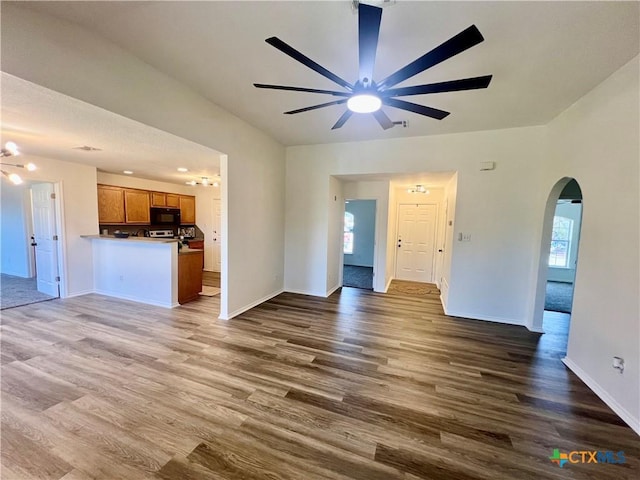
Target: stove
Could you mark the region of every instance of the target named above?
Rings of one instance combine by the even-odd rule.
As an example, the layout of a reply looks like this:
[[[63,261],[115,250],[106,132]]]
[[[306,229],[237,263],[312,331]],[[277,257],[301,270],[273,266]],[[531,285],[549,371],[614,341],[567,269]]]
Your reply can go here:
[[[166,230],[150,230],[149,233],[149,237],[154,238],[173,238],[174,236],[174,232],[171,228]]]

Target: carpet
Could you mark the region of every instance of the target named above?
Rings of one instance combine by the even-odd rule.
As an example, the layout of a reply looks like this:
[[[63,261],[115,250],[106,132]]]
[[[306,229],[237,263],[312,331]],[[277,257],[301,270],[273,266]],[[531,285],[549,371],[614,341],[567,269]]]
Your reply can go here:
[[[419,296],[425,296],[433,293],[440,294],[435,284],[409,281],[397,280],[393,279],[387,291],[388,294],[414,295]]]
[[[571,310],[573,298],[573,284],[568,283],[548,281],[546,287],[545,305],[544,310],[567,313],[571,313]]]
[[[1,274],[0,280],[1,284],[0,303],[0,310],[51,300],[57,298],[37,291],[37,282],[36,278],[25,278],[13,276],[5,274]]]
[[[367,267],[348,265],[344,265],[343,270],[343,286],[372,290],[373,288],[373,267]]]
[[[220,293],[221,289],[216,287],[207,286],[203,286],[201,291],[198,295],[212,297],[217,295]]]

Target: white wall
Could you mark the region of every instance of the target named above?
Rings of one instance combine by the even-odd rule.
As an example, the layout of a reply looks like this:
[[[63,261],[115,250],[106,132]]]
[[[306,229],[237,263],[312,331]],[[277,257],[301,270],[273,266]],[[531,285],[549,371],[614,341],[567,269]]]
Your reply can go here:
[[[29,228],[31,205],[29,199],[29,187],[24,185],[14,185],[3,177],[0,193],[0,271],[9,275],[26,278],[31,276],[31,270],[29,264]]]
[[[287,204],[285,272],[287,290],[316,294],[324,291],[326,277],[321,258],[329,250],[326,242],[328,179],[331,175],[353,175],[375,173],[412,173],[457,171],[456,231],[472,234],[471,242],[453,242],[447,309],[449,314],[525,325],[531,292],[532,253],[535,249],[540,197],[539,191],[541,174],[539,166],[546,140],[544,126],[506,130],[364,142],[291,147],[287,149]],[[494,171],[480,172],[480,163],[484,161],[494,161],[498,165]]]
[[[327,256],[326,297],[342,285],[342,270],[343,234],[342,221],[344,217],[344,203],[343,186],[342,182],[333,177],[329,177],[329,195],[327,207],[329,214],[327,229],[327,241],[328,249]]]
[[[228,155],[228,161],[221,161],[223,217],[223,249],[221,317],[228,318],[280,292],[283,286],[284,242],[284,148],[270,137],[209,101],[183,84],[155,69],[119,47],[72,23],[30,10],[16,4],[2,4],[2,68],[5,72],[209,147]],[[326,228],[322,234],[326,243]]]
[[[443,245],[444,255],[442,263],[442,270],[439,275],[438,283],[441,290],[441,300],[444,308],[447,309],[450,278],[454,239],[456,202],[457,196],[457,172],[445,187],[443,197],[444,222]]]
[[[640,433],[640,311],[638,299],[640,288],[640,232],[639,137],[640,127],[639,62],[637,57],[548,124],[550,142],[543,183],[547,192],[561,177],[573,177],[578,181],[583,195],[583,210],[579,260],[576,275],[567,364],[597,393]],[[622,356],[627,367],[622,375],[612,368],[612,356]]]
[[[0,209],[0,271],[5,274],[27,278],[31,276],[31,272],[29,255],[30,243],[29,233],[31,220],[31,211],[29,191],[29,185],[15,185],[11,183],[3,176],[0,191],[1,198]]]
[[[101,294],[168,308],[178,306],[178,248],[176,242],[168,243],[129,240],[125,241],[119,241],[112,239],[92,239],[93,253],[94,283],[95,292]]]
[[[196,225],[205,233],[204,266],[205,271],[214,271],[214,255],[212,238],[213,234],[214,212],[214,199],[220,199],[220,187],[212,187],[189,186],[138,178],[129,176],[113,174],[104,172],[97,172],[98,183],[132,188],[187,195],[194,195],[196,198]]]
[[[87,240],[80,238],[80,235],[98,234],[97,187],[96,167],[94,167],[28,155],[22,155],[24,163],[31,162],[37,165],[38,169],[32,172],[21,172],[21,176],[27,181],[34,182],[49,182],[59,184],[61,191],[61,198],[57,199],[58,210],[56,214],[61,213],[61,222],[64,226],[64,230],[59,233],[62,248],[61,297],[73,296],[93,292],[92,248]]]

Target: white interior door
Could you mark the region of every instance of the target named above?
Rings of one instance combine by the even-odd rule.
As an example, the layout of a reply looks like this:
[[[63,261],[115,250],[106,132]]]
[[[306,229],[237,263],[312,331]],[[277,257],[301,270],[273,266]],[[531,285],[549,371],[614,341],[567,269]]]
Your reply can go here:
[[[49,183],[33,184],[31,188],[32,196],[33,227],[34,229],[37,284],[38,291],[55,297],[59,297],[58,263],[57,246],[58,238],[56,228],[54,185]]]
[[[214,199],[214,225],[213,240],[214,262],[214,271],[221,272],[221,237],[222,239],[221,230],[221,199]]]
[[[435,246],[435,230],[437,209],[436,205],[400,204],[398,212],[398,233],[396,253],[396,279],[422,282],[432,282]]]

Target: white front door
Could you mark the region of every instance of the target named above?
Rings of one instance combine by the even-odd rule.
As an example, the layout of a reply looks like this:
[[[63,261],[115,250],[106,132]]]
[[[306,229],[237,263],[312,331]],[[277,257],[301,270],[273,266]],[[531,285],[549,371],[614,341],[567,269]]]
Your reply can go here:
[[[221,200],[217,199],[214,202],[214,225],[213,240],[214,262],[214,271],[221,272],[221,237],[222,239],[221,230]]]
[[[38,291],[55,297],[59,297],[58,262],[58,252],[57,248],[58,238],[56,229],[54,185],[49,183],[42,183],[31,186],[32,198],[32,207],[35,244],[37,287]]]
[[[435,229],[437,213],[437,205],[400,204],[398,212],[398,233],[396,253],[396,279],[423,282],[433,282],[433,269],[435,246]]]

